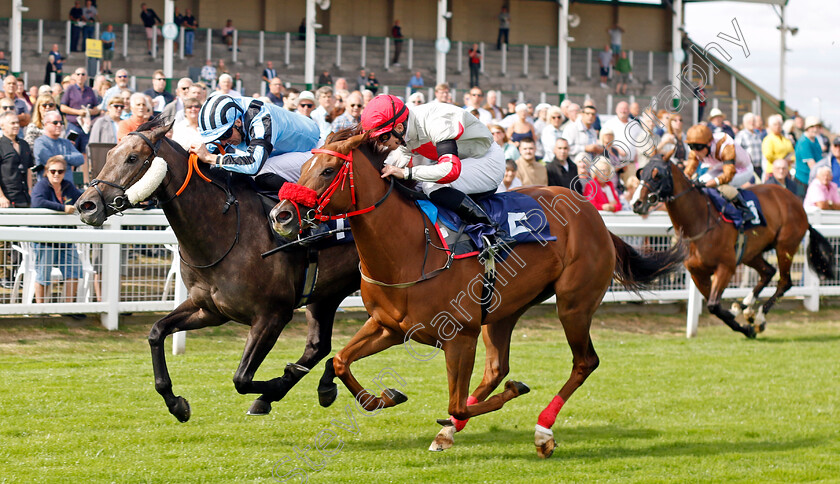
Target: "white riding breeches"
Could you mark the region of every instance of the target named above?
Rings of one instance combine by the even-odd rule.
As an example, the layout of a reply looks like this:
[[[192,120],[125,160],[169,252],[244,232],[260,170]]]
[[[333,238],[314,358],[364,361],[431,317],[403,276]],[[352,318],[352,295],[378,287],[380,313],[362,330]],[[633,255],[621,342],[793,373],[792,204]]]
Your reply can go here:
[[[272,173],[280,176],[287,181],[295,183],[300,179],[302,165],[313,156],[311,152],[307,151],[305,152],[290,152],[268,158],[256,176],[267,173]]]
[[[740,173],[736,173],[732,180],[726,184],[738,188],[750,181],[755,174],[753,169],[751,168]],[[713,173],[707,172],[698,178],[700,182],[705,183],[713,179],[721,173]]]
[[[505,160],[504,153],[499,145],[494,142],[485,154],[480,157],[461,159],[461,171],[459,177],[449,184],[441,184],[430,182],[421,183],[423,190],[427,195],[436,190],[446,186],[450,186],[466,194],[473,194],[494,191],[498,188],[504,178],[505,168]]]

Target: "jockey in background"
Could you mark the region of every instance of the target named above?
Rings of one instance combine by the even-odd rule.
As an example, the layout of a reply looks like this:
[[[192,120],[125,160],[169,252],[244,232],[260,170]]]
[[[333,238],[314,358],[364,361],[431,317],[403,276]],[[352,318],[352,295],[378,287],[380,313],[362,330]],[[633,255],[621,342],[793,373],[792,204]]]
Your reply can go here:
[[[199,127],[202,143],[193,144],[189,151],[196,154],[200,161],[218,166],[229,171],[254,176],[258,186],[263,189],[276,191],[287,181],[297,181],[300,176],[300,167],[311,155],[310,150],[316,147],[320,134],[317,124],[312,120],[271,104],[266,104],[253,98],[245,97],[236,98],[220,93],[207,99],[199,114]]]
[[[495,244],[512,242],[503,228],[497,225],[469,195],[474,195],[477,199],[494,194],[505,174],[505,160],[503,151],[493,140],[489,129],[464,109],[445,103],[431,103],[408,107],[394,95],[379,95],[369,102],[361,116],[361,128],[368,131],[379,148],[394,152],[382,170],[382,175],[421,182],[422,189],[433,203],[453,211],[468,224],[485,224],[497,229]]]
[[[690,149],[685,167],[685,174],[691,179],[700,164],[708,170],[697,179],[703,185],[717,189],[723,197],[731,202],[743,213],[745,220],[753,218],[752,212],[737,189],[752,180],[754,176],[754,170],[748,153],[729,136],[723,132],[712,134],[711,130],[704,124],[698,124],[689,129],[686,136],[686,142]]]

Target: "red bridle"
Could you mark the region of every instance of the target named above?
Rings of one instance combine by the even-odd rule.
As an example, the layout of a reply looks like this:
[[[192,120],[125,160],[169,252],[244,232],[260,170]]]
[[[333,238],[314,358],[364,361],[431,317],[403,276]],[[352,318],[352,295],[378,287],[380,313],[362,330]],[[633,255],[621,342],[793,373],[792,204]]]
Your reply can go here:
[[[337,220],[367,213],[378,207],[391,192],[390,188],[384,197],[372,206],[362,209],[331,216],[322,213],[330,202],[331,198],[339,189],[344,190],[345,182],[349,181],[351,202],[354,206],[356,202],[353,174],[353,152],[346,154],[326,149],[312,149],[312,154],[327,154],[344,160],[344,162],[332,181],[320,197],[315,190],[295,183],[288,182],[283,185],[277,194],[280,200],[286,200],[292,203],[295,207],[301,227],[303,220],[300,213],[299,204],[308,207],[314,205],[312,218],[319,221]]]

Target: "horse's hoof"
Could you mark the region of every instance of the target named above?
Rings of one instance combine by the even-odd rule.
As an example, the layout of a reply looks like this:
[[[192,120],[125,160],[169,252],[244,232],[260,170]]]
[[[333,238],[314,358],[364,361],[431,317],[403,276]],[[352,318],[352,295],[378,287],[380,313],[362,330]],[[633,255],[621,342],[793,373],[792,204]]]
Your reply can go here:
[[[555,441],[553,437],[553,433],[550,429],[537,425],[535,432],[535,445],[537,453],[540,458],[547,459],[552,455],[555,447]]]
[[[763,333],[766,329],[766,322],[763,322],[757,326],[758,333]]]
[[[176,404],[170,409],[170,413],[178,419],[178,421],[183,423],[189,421],[191,414],[191,409],[189,404],[187,400],[178,395]]]
[[[752,322],[754,321],[756,316],[756,310],[750,307],[746,308],[743,312],[744,316],[748,319],[748,321]]]
[[[445,418],[447,419],[437,419],[436,422],[440,425],[445,427],[449,426],[453,426],[455,425],[450,418]]]
[[[444,426],[439,432],[430,446],[429,451],[439,452],[451,448],[454,442],[455,426],[448,419],[449,425]],[[437,423],[441,423],[439,419]]]
[[[408,400],[408,397],[402,392],[396,389],[390,388],[392,389],[386,389],[383,393],[383,397],[391,400],[394,404],[390,406],[395,406],[405,402]]]
[[[743,331],[745,335],[748,339],[755,339],[757,334],[756,329],[753,325],[747,325],[743,327]]]
[[[505,385],[506,389],[512,390],[516,395],[516,396],[520,396],[526,394],[530,392],[530,388],[525,384],[521,382],[517,381],[509,380]]]
[[[330,385],[325,385],[319,386],[318,390],[319,404],[324,408],[328,407],[332,405],[336,399],[338,394],[337,385],[333,383],[328,384]]]
[[[268,415],[271,410],[271,403],[267,401],[259,399],[256,399],[251,406],[247,412],[247,415],[254,416],[259,416]]]

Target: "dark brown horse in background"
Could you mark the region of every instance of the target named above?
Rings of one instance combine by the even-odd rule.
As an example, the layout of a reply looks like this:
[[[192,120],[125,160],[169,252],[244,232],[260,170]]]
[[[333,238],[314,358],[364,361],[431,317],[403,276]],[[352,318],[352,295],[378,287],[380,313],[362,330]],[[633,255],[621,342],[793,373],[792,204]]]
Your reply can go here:
[[[801,201],[790,191],[777,185],[755,185],[749,188],[758,197],[767,225],[746,230],[742,260],[744,264],[755,269],[759,275],[759,283],[743,301],[732,309],[742,309],[749,323],[742,326],[735,320],[738,314],[721,307],[721,297],[736,269],[737,257],[735,246],[738,233],[733,224],[724,222],[709,198],[666,158],[656,155],[637,175],[640,181],[639,200],[634,203],[633,210],[639,214],[645,214],[660,201],[664,201],[675,230],[690,243],[690,253],[685,264],[699,290],[706,299],[708,310],[735,331],[741,332],[750,339],[766,328],[765,316],[775,303],[792,285],[790,272],[793,259],[806,232],[811,235],[806,257],[811,267],[824,277],[833,278],[833,250],[829,242],[809,224]],[[776,249],[780,277],[775,292],[759,309],[757,315],[753,307],[761,291],[776,274],[776,269],[764,259],[763,253],[771,249]]]
[[[163,397],[170,412],[182,423],[190,419],[190,406],[183,397],[174,395],[165,359],[164,341],[169,334],[223,324],[231,320],[251,326],[241,361],[233,379],[237,392],[260,394],[247,413],[254,415],[269,413],[272,402],[280,400],[311,368],[330,353],[334,316],[339,303],[359,287],[358,256],[353,243],[332,247],[318,252],[319,271],[317,283],[306,307],[308,333],[305,351],[298,361],[287,365],[283,376],[266,381],[253,381],[254,375],[301,301],[307,262],[306,250],[283,251],[263,260],[260,255],[276,246],[259,197],[246,177],[214,169],[204,168],[212,183],[196,179],[187,185],[193,167],[189,167],[187,152],[164,136],[170,127],[151,122],[141,127],[111,150],[95,185],[87,189],[76,203],[83,222],[99,226],[107,217],[130,207],[125,192],[147,173],[152,160],[159,155],[167,164],[166,176],[154,192],[179,242],[182,277],[189,292],[187,300],[153,325],[149,337],[157,392]],[[322,400],[330,402],[336,395],[321,395]],[[176,196],[180,186],[184,191]]]
[[[364,134],[352,136],[348,131],[327,145],[331,153],[322,152],[303,165],[300,182],[301,203],[308,197],[328,214],[339,214],[376,208],[349,219],[361,259],[362,297],[371,316],[350,342],[329,361],[321,385],[330,384],[337,375],[366,411],[397,405],[408,398],[397,389],[386,389],[379,398],[366,391],[349,370],[352,362],[410,340],[439,347],[444,350],[449,381],[449,413],[456,419],[463,420],[499,409],[508,401],[528,391],[527,385],[508,380],[503,393],[487,398],[507,374],[511,333],[517,320],[530,307],[555,295],[557,311],[573,355],[572,373],[540,418],[535,438],[538,454],[547,458],[555,448],[551,428],[562,405],[600,364],[589,333],[592,318],[614,276],[626,287],[636,289],[677,267],[683,256],[680,248],[644,256],[607,230],[599,213],[590,203],[576,198],[568,189],[556,187],[533,187],[520,191],[538,200],[547,217],[551,233],[558,240],[518,245],[498,267],[496,285],[485,315],[477,294],[481,294],[483,266],[476,258],[451,261],[447,252],[434,249],[442,244],[432,228],[413,202],[400,195],[394,195],[380,174],[385,154],[375,153]],[[297,234],[301,226],[312,223],[298,219],[298,207],[307,219],[307,211],[283,200],[271,211],[275,229],[284,235]],[[468,399],[478,334],[482,333],[487,352],[483,381]],[[433,450],[441,450],[452,445],[452,425],[444,420],[446,426],[433,444]],[[437,277],[419,282],[435,273]]]

